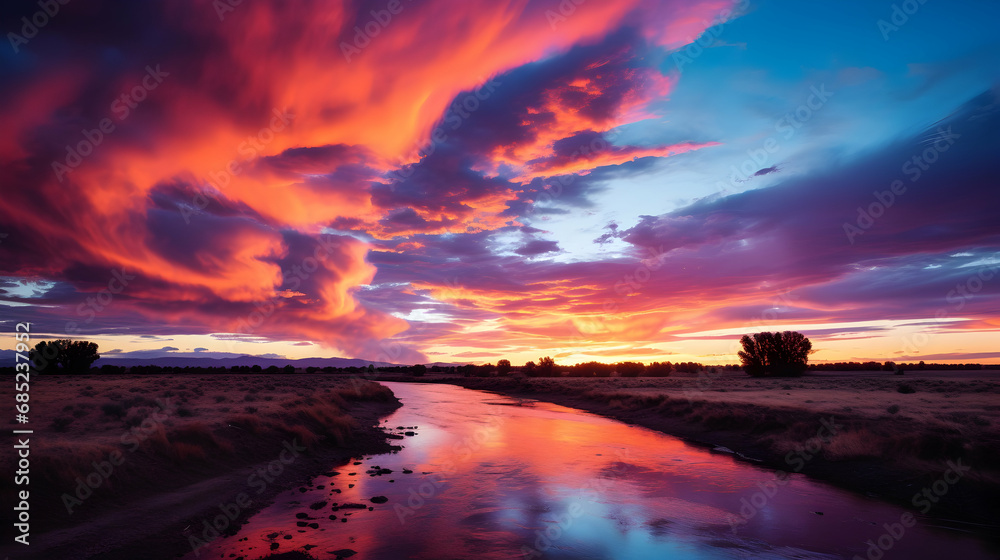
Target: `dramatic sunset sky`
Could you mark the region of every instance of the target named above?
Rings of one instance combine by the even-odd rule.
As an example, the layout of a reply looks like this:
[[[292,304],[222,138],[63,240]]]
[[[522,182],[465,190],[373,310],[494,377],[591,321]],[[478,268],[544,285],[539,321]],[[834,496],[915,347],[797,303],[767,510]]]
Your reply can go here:
[[[34,1],[4,2],[0,51],[0,287],[4,329],[31,320],[35,335],[96,340],[105,356],[217,355],[340,356],[392,362],[515,362],[551,355],[560,363],[600,360],[735,362],[735,342],[743,332],[796,329],[813,339],[815,361],[863,360],[1000,362],[1000,43],[995,30],[1000,4],[992,0],[879,2],[572,0],[181,1],[121,2],[73,0],[49,17]]]

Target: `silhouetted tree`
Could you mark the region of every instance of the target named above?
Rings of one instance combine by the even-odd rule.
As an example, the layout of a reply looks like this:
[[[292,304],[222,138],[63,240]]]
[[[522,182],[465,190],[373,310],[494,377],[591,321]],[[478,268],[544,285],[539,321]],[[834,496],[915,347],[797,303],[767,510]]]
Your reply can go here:
[[[61,350],[60,363],[66,373],[86,373],[94,362],[100,357],[98,353],[98,344],[86,341],[63,341],[67,343]]]
[[[536,374],[539,376],[550,376],[554,375],[555,369],[555,363],[553,358],[547,356],[539,359],[538,365],[536,369]]]
[[[744,350],[739,352],[744,370],[750,375],[755,377],[770,376],[799,376],[807,369],[808,355],[812,348],[811,343],[805,336],[798,332],[786,331],[784,332],[764,332],[742,337],[741,344]]]
[[[60,340],[38,342],[33,350],[29,352],[29,357],[35,365],[38,372],[44,374],[60,373],[75,374],[88,372],[93,362],[99,359],[98,347],[96,343],[85,341]]]
[[[535,376],[536,364],[532,361],[528,361],[522,368],[522,372],[527,376]]]
[[[638,362],[620,362],[615,364],[615,369],[621,377],[640,377],[645,371],[645,365]]]
[[[35,371],[40,374],[53,374],[58,373],[59,366],[57,361],[60,354],[60,348],[57,341],[48,342],[46,341],[40,341],[29,353],[29,359],[33,363]]]
[[[612,365],[594,361],[589,362],[580,363],[573,366],[573,375],[581,377],[609,377],[614,368]]]
[[[511,368],[511,364],[509,360],[505,359],[500,359],[497,363],[496,367],[498,375],[502,376],[506,376],[510,372]]]
[[[423,376],[426,372],[427,369],[425,365],[421,364],[414,364],[410,369],[413,376]]]
[[[673,365],[673,367],[677,372],[682,373],[697,373],[705,368],[702,364],[694,362],[679,362]]]
[[[653,377],[668,377],[672,369],[672,364],[669,362],[662,363],[658,362],[654,362],[646,366],[646,375]]]

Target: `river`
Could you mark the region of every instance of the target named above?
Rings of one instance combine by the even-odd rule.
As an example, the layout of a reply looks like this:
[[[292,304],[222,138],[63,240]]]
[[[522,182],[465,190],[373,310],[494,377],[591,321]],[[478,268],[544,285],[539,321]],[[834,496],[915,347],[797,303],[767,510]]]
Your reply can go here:
[[[435,559],[669,559],[775,558],[962,559],[997,558],[982,542],[970,536],[940,528],[916,512],[847,492],[796,474],[779,479],[773,471],[689,444],[664,434],[549,403],[528,401],[442,384],[386,383],[403,403],[383,424],[402,437],[400,452],[355,459],[361,464],[331,465],[332,473],[319,474],[310,485],[285,492],[243,526],[237,535],[213,541],[186,558],[261,558],[271,554],[305,550],[318,559],[352,556],[358,560]],[[387,497],[385,503],[372,503],[372,497]],[[908,515],[916,515],[916,523],[907,527]]]

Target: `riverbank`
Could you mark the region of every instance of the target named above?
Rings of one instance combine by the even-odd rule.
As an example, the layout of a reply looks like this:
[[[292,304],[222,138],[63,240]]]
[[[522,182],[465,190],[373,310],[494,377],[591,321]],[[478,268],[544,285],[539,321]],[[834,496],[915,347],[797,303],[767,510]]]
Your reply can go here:
[[[934,517],[936,523],[960,530],[990,535],[1000,512],[1000,402],[1000,378],[971,372],[933,372],[903,377],[874,373],[826,373],[791,379],[754,379],[731,373],[695,377],[582,379],[576,378],[426,378],[424,382],[445,382],[516,397],[538,399],[595,413],[666,433],[762,465],[788,472],[800,472],[850,490],[900,504],[920,516]],[[955,479],[948,464],[959,466],[962,475],[954,484],[937,482],[945,477]]]
[[[32,386],[31,517],[30,551],[33,557],[128,559],[140,557],[173,558],[187,553],[200,543],[223,537],[271,501],[275,495],[353,458],[392,451],[378,422],[401,405],[390,390],[380,384],[343,377],[280,374],[276,375],[162,376],[48,376]],[[14,503],[13,486],[4,482],[5,503]],[[16,557],[25,550],[7,546],[0,552]],[[223,514],[220,531],[211,526]],[[5,472],[16,470],[8,463]]]

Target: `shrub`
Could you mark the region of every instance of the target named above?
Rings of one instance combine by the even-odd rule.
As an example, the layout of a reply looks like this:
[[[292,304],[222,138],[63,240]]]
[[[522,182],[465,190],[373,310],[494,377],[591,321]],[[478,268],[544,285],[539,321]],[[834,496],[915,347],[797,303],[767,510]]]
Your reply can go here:
[[[621,377],[640,377],[645,371],[645,365],[637,362],[621,362],[614,364],[615,372],[616,370]]]
[[[52,421],[52,427],[54,431],[59,432],[65,432],[72,423],[74,419],[69,417],[58,417]]]
[[[108,416],[112,417],[116,419],[121,419],[125,415],[126,411],[125,407],[118,403],[105,403],[107,404],[101,405],[101,409],[104,414]]]
[[[892,405],[887,408],[887,412],[890,414],[895,414],[899,412],[900,408],[899,406],[894,404],[895,405]]]
[[[653,362],[646,367],[646,375],[653,377],[668,377],[672,369],[672,364],[669,362],[662,363],[658,362]]]
[[[175,442],[172,447],[176,456],[177,460],[182,462],[190,460],[196,460],[201,461],[206,459],[207,457],[206,451],[201,447],[197,445],[184,442]]]
[[[263,427],[261,420],[255,416],[245,414],[241,414],[230,418],[226,421],[227,424],[249,432],[255,434],[260,433]]]
[[[904,394],[911,394],[916,392],[914,388],[907,384],[900,384],[897,389],[898,392]]]

